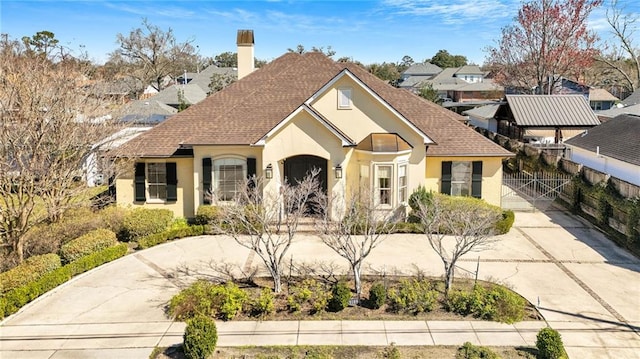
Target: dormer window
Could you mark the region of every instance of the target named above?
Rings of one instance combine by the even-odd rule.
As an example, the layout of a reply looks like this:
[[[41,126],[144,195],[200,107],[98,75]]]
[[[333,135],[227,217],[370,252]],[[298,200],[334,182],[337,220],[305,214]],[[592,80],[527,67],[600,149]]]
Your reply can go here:
[[[352,103],[351,99],[352,93],[352,89],[350,88],[339,88],[337,92],[338,94],[338,109],[351,109]]]

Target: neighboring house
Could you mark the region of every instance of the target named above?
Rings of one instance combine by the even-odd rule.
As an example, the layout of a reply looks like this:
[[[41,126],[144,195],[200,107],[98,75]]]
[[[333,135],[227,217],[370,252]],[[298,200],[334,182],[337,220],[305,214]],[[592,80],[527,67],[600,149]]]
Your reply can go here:
[[[238,37],[239,80],[202,101],[175,115],[124,145],[122,149],[138,159],[132,174],[116,180],[117,203],[124,206],[172,209],[177,216],[193,217],[199,206],[210,202],[209,192],[213,192],[220,204],[232,199],[238,190],[239,180],[254,175],[266,178],[263,190],[266,195],[278,192],[284,182],[295,183],[314,167],[321,170],[319,179],[324,190],[342,197],[370,189],[379,207],[388,210],[405,207],[410,194],[421,184],[429,190],[481,198],[492,204],[501,205],[502,159],[514,155],[461,123],[460,116],[407,91],[390,86],[356,64],[335,62],[321,53],[287,53],[254,72],[253,65],[253,34],[242,31]]]
[[[404,71],[401,75],[400,81],[398,85],[399,87],[411,90],[415,92],[420,89],[417,86],[427,79],[428,81],[443,70],[438,66],[428,62],[424,63],[418,63],[412,65]]]
[[[620,115],[607,122],[586,131],[582,134],[566,141],[567,151],[565,156],[572,161],[636,185],[640,186],[640,117],[631,115]]]
[[[505,95],[506,102],[497,109],[495,117],[498,122],[498,133],[513,139],[525,142],[559,143],[580,133],[584,130],[597,126],[600,122],[594,113],[583,95]]]
[[[561,77],[554,88],[554,94],[582,94],[589,102],[590,106],[594,111],[607,110],[613,107],[616,103],[620,101],[617,97],[614,96],[606,90],[592,87]]]
[[[640,89],[636,89],[632,94],[623,100],[621,101],[622,105],[626,107],[640,104]]]
[[[498,132],[498,124],[495,115],[497,111],[501,104],[492,104],[478,107],[468,110],[462,112],[462,115],[468,116],[468,124],[477,127],[489,130],[490,131],[496,133]]]
[[[108,100],[114,104],[121,105],[138,98],[139,94],[143,92],[143,87],[140,81],[130,76],[126,76],[110,81],[101,81],[85,86],[90,92],[92,96],[102,100]]]
[[[600,111],[595,112],[597,116],[602,123],[606,122],[620,115],[627,114],[631,115],[640,116],[640,103],[634,105],[624,106],[620,104],[611,108],[611,109]]]

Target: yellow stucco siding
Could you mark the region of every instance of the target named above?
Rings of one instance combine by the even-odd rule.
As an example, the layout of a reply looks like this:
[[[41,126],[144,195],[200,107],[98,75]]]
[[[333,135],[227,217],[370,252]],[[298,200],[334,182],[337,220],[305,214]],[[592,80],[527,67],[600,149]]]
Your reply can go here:
[[[284,169],[283,160],[293,156],[304,155],[311,155],[327,159],[327,189],[333,192],[343,193],[343,179],[336,179],[334,175],[335,166],[340,165],[346,169],[348,149],[343,147],[340,139],[319,121],[303,110],[267,139],[262,154],[264,168],[271,163],[274,171],[273,179],[265,181],[267,190],[276,191],[284,179]]]
[[[195,187],[193,192],[194,214],[198,207],[204,203],[204,191],[207,190],[203,188],[203,173],[202,158],[210,158],[214,161],[223,158],[236,158],[244,160],[247,158],[256,158],[256,176],[263,176],[264,167],[262,159],[262,147],[240,146],[194,146],[193,150],[194,154],[193,161],[193,182]]]
[[[440,192],[442,166],[442,162],[449,161],[483,161],[482,174],[482,185],[481,198],[487,202],[494,205],[501,206],[502,165],[502,158],[498,157],[427,157],[426,162],[425,177],[424,184],[429,191]]]
[[[166,159],[141,159],[137,162],[154,163],[175,162],[177,174],[177,201],[173,202],[166,202],[158,200],[153,200],[147,199],[145,203],[135,201],[134,184],[133,172],[126,173],[116,180],[116,184],[117,202],[119,206],[135,208],[143,206],[146,208],[159,208],[172,210],[177,217],[193,218],[195,214],[193,202],[193,194],[194,190],[193,179],[193,160],[190,158],[168,158]],[[147,198],[149,197],[147,192]]]
[[[343,76],[315,100],[310,105],[325,117],[357,143],[372,133],[397,133],[415,148],[424,144],[424,140],[416,131],[405,124],[391,111],[387,108],[371,94],[347,76]],[[351,89],[351,107],[347,109],[338,108],[338,89]]]

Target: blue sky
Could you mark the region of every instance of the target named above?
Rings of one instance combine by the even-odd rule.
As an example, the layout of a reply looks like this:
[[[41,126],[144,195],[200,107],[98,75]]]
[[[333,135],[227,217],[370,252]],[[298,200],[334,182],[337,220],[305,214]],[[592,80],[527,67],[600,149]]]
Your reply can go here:
[[[118,33],[127,34],[131,30],[141,26],[143,17],[165,30],[172,28],[178,41],[193,40],[201,55],[212,56],[225,51],[235,51],[235,37],[237,29],[254,29],[256,43],[255,54],[258,59],[271,60],[300,43],[307,48],[331,46],[336,52],[335,58],[346,56],[367,64],[375,62],[398,62],[406,54],[418,62],[431,57],[440,49],[466,56],[472,62],[482,64],[485,57],[484,48],[499,39],[503,27],[511,23],[520,5],[520,0],[453,0],[301,1],[272,0],[258,1],[152,1],[134,0],[44,1],[0,0],[0,32],[18,38],[44,30],[52,31],[61,43],[76,51],[83,45],[93,60],[100,63],[107,59],[107,54],[117,48],[116,37]],[[605,39],[610,37],[605,19],[606,4],[592,14],[589,25]],[[628,13],[640,14],[640,0],[618,0]]]

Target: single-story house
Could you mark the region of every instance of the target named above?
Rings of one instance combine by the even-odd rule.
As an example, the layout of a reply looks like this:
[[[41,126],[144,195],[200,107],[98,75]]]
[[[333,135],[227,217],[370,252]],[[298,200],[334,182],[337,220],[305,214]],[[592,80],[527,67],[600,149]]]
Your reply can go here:
[[[392,87],[356,64],[335,62],[319,52],[287,53],[255,71],[253,67],[254,40],[252,30],[241,30],[238,34],[238,81],[161,123],[125,144],[121,152],[127,151],[137,159],[130,174],[116,180],[117,204],[127,206],[171,209],[178,216],[193,217],[198,207],[209,202],[209,191],[220,203],[232,199],[238,190],[239,180],[254,175],[265,178],[263,190],[265,194],[278,192],[284,182],[294,183],[314,167],[319,169],[322,188],[329,193],[348,196],[361,190],[371,190],[380,208],[391,210],[406,205],[409,196],[420,184],[430,190],[451,194],[478,197],[498,206],[501,202],[502,160],[514,155],[463,124],[460,116],[405,90]]]
[[[506,102],[500,106],[496,112],[495,117],[498,122],[498,133],[507,137],[521,141],[534,141],[544,143],[559,143],[578,134],[587,129],[597,126],[600,122],[590,106],[584,95],[505,95]]]
[[[498,129],[497,121],[495,118],[495,114],[502,103],[498,103],[494,104],[491,104],[478,107],[468,110],[462,112],[462,115],[468,116],[468,124],[477,127],[481,128],[486,129],[492,132],[497,133]]]
[[[640,186],[640,116],[624,114],[616,117],[607,122],[586,131],[580,135],[565,141],[566,149],[565,157],[572,161],[636,185]]]

